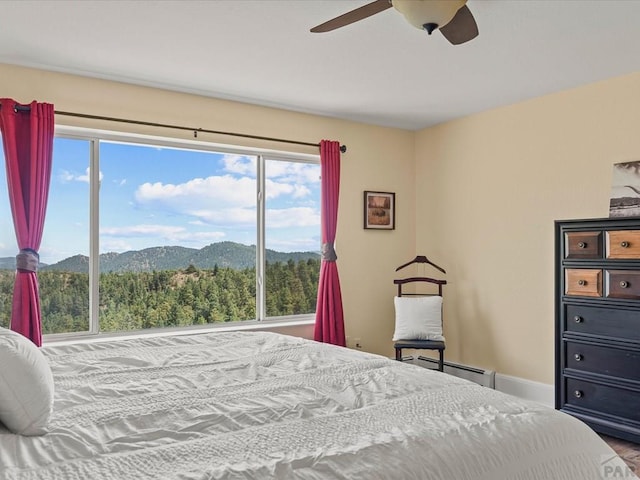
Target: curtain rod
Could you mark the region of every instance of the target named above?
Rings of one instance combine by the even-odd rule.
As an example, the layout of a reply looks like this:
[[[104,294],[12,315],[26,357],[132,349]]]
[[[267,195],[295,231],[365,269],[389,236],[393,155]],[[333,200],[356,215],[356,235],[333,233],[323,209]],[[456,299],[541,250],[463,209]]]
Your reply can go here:
[[[126,119],[111,117],[70,112],[54,110],[54,114],[59,115],[90,119],[101,120],[147,126],[155,127],[168,128],[193,132],[196,139],[198,132],[225,135],[252,139],[272,141],[276,142],[307,146],[320,147],[320,143],[314,143],[291,140],[278,138],[245,134],[230,132],[212,130],[200,128],[195,128],[176,125],[166,124]],[[14,111],[30,111],[30,106],[26,106],[15,104]],[[344,154],[347,150],[346,145],[340,145],[340,151]]]

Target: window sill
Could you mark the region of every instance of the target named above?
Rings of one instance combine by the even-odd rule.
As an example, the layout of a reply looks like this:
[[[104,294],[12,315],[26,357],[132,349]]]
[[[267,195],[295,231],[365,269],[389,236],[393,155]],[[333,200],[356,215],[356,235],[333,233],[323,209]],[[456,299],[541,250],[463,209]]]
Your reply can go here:
[[[43,336],[43,346],[65,345],[83,343],[93,343],[106,341],[168,336],[191,335],[195,334],[236,331],[277,331],[293,327],[301,327],[310,326],[315,323],[315,314],[311,314],[256,321],[230,322],[219,325],[194,326],[177,329],[177,328],[152,329],[133,332],[115,332],[92,334],[88,333],[68,334],[55,334]]]

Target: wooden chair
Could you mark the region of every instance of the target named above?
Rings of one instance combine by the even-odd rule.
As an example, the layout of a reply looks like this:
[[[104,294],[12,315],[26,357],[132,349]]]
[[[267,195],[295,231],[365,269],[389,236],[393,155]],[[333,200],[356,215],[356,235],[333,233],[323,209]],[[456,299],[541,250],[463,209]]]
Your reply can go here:
[[[408,348],[413,349],[420,349],[437,350],[439,354],[438,367],[438,371],[443,371],[444,363],[444,351],[446,347],[444,340],[403,339],[395,341],[394,346],[396,360],[402,361],[402,349]],[[407,296],[433,296],[437,294],[413,293],[409,293],[403,292],[403,286],[408,284],[425,283],[437,285],[438,289],[437,295],[443,297],[443,287],[447,282],[443,280],[434,279],[426,277],[410,277],[412,278],[398,279],[394,280],[394,284],[398,287],[397,294],[398,297]],[[403,265],[397,268],[396,271],[413,263],[427,263],[433,266],[442,272],[446,273],[442,268],[432,263],[425,256],[418,256],[414,260]]]

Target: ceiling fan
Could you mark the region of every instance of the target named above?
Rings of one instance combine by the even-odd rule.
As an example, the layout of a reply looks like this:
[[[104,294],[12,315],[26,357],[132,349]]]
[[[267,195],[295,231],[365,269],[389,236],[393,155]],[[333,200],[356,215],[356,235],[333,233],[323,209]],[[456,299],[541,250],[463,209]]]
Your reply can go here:
[[[456,45],[469,41],[478,36],[478,28],[470,9],[465,5],[467,0],[377,0],[339,16],[312,28],[310,32],[317,33],[328,32],[364,19],[392,7],[401,13],[409,23],[417,28],[426,30],[430,36],[434,30],[438,29],[449,42]]]

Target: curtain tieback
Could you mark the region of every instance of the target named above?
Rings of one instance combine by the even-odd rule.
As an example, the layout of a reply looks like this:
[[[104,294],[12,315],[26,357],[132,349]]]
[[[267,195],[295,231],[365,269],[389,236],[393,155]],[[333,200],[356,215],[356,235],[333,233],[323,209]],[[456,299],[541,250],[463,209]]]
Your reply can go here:
[[[39,254],[35,250],[28,248],[24,248],[26,249],[21,249],[19,253],[16,257],[16,268],[23,271],[36,272],[39,264]]]
[[[321,247],[321,256],[322,260],[335,262],[337,260],[337,256],[332,242],[326,242],[328,243],[323,243]]]

